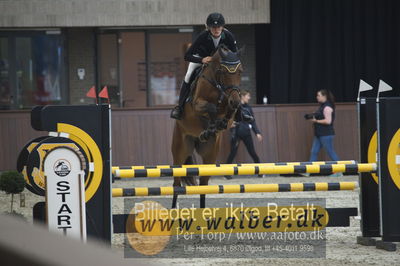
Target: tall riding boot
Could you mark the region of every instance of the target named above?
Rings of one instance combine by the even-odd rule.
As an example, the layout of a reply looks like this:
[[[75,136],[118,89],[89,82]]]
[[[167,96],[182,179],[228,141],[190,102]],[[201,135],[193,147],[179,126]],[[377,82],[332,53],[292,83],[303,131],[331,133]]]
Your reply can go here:
[[[181,120],[182,118],[184,107],[184,105],[189,94],[190,90],[189,85],[184,81],[183,80],[181,87],[179,96],[178,105],[174,107],[171,113],[170,117],[174,119]]]
[[[252,122],[254,121],[254,117],[248,114],[244,113],[241,107],[241,105],[240,104],[236,112],[234,119],[234,121],[238,122],[242,121],[251,123]]]

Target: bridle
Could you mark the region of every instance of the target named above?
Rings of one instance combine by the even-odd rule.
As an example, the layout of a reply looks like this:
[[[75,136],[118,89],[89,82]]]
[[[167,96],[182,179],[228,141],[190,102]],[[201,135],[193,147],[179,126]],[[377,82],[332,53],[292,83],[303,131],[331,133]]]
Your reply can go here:
[[[241,64],[240,60],[234,61],[226,61],[222,60],[220,64],[220,66],[215,72],[215,79],[211,79],[207,78],[203,73],[201,77],[208,81],[213,86],[218,89],[219,93],[218,99],[218,103],[219,105],[226,96],[227,100],[233,92],[237,92],[240,97],[240,90],[239,86],[234,85],[230,85],[226,86],[223,83],[221,77],[226,74],[224,74],[223,69],[224,67],[228,72],[228,74],[235,74],[239,68]],[[228,94],[227,95],[227,90],[230,90]]]

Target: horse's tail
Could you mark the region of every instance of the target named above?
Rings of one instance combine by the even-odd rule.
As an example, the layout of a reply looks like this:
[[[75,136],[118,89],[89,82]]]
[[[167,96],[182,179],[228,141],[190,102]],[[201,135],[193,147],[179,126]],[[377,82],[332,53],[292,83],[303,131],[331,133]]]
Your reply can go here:
[[[182,177],[183,182],[188,186],[196,186],[198,185],[195,177],[193,176],[184,176],[186,177]],[[194,164],[193,156],[191,155],[192,156],[188,156],[184,164],[188,165],[189,164]]]

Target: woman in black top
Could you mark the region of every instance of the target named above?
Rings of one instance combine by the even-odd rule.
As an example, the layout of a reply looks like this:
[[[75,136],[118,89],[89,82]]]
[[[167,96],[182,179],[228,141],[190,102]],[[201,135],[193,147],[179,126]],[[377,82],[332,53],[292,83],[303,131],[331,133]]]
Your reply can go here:
[[[312,120],[314,127],[314,138],[312,147],[311,152],[310,161],[316,161],[321,148],[325,148],[328,154],[333,161],[338,161],[339,159],[334,149],[333,144],[334,136],[335,134],[333,126],[335,118],[335,109],[334,96],[330,91],[326,90],[320,90],[317,94],[317,100],[320,105],[314,116]]]
[[[207,29],[200,34],[187,51],[185,55],[185,60],[190,62],[188,68],[188,69],[181,87],[178,104],[171,112],[171,118],[178,119],[178,120],[182,119],[183,107],[190,90],[188,83],[194,70],[202,65],[210,62],[212,58],[211,56],[220,44],[225,44],[231,51],[236,52],[237,50],[235,38],[231,32],[224,28],[225,20],[222,14],[218,13],[211,13],[207,18]]]
[[[253,118],[252,122],[242,120],[238,122],[236,120],[233,124],[230,130],[231,136],[231,142],[230,140],[231,148],[230,153],[227,160],[227,164],[231,164],[235,156],[236,156],[240,140],[244,142],[248,152],[256,164],[260,162],[259,156],[257,155],[255,150],[251,133],[251,129],[255,134],[259,142],[263,141],[261,133],[256,124],[255,120]],[[251,98],[250,92],[246,90],[241,92],[241,107],[243,114],[248,115],[254,117],[252,109],[248,103]],[[228,179],[231,179],[231,176],[224,176]],[[262,175],[259,176],[262,177]]]

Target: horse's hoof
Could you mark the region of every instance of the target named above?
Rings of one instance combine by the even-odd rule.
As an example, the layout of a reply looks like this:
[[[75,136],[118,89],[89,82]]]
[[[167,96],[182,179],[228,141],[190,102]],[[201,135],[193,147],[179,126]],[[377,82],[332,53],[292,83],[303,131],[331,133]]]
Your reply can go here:
[[[200,142],[207,142],[208,138],[207,134],[208,135],[206,132],[204,132],[200,134],[199,138]]]
[[[204,131],[200,134],[199,138],[200,142],[207,142],[213,134],[214,135],[215,135],[215,131],[214,133],[208,130],[205,131]]]
[[[219,123],[218,122],[217,130],[223,130],[227,128],[228,123],[229,122],[224,120],[222,121]]]
[[[208,139],[212,137],[216,137],[216,135],[217,131],[210,131],[208,137]]]

